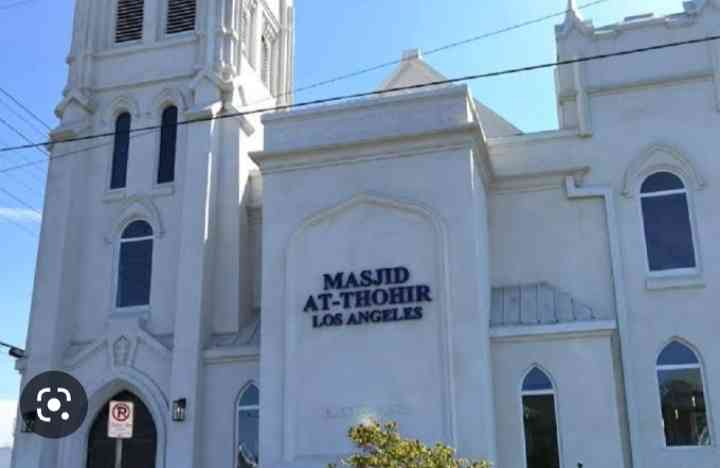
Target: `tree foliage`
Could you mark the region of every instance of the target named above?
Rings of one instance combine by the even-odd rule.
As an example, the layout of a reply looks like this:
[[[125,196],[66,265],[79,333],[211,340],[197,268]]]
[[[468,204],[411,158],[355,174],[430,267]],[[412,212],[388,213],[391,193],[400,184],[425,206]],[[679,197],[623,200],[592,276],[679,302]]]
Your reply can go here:
[[[382,425],[376,422],[351,427],[349,437],[358,448],[359,452],[341,461],[342,465],[359,468],[490,468],[491,464],[486,461],[473,461],[456,457],[455,450],[441,443],[436,444],[431,448],[419,441],[403,438],[399,433],[397,423],[389,423]],[[336,468],[336,465],[330,465],[329,468]]]

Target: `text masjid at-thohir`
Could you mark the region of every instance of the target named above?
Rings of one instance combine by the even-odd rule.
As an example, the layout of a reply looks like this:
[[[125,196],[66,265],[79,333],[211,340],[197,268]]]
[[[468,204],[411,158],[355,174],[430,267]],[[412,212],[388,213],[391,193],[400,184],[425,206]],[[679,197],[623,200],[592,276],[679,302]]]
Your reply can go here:
[[[417,320],[421,320],[424,315],[424,308],[420,304],[433,302],[430,286],[423,284],[408,285],[412,273],[405,267],[371,269],[358,272],[341,272],[323,275],[324,293],[309,295],[302,312],[312,314],[312,328],[333,327]]]

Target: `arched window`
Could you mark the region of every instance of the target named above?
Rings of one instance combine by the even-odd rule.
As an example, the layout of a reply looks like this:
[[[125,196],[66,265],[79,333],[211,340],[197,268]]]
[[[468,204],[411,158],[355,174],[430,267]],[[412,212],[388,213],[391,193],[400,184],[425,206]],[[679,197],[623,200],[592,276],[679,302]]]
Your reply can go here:
[[[264,84],[270,89],[271,73],[271,44],[264,34],[261,39],[261,78]]]
[[[692,269],[696,267],[696,258],[690,216],[687,190],[682,180],[677,176],[669,172],[656,172],[646,178],[641,187],[641,203],[649,269],[653,272],[682,269]]]
[[[115,125],[114,145],[111,176],[110,188],[114,189],[125,188],[127,179],[127,171],[129,151],[129,145],[131,122],[131,115],[125,111],[117,117]]]
[[[161,126],[157,181],[158,184],[173,182],[175,177],[176,146],[177,142],[178,116],[178,108],[175,106],[169,106],[163,112]]]
[[[522,397],[525,441],[527,468],[559,468],[560,464],[557,421],[556,417],[555,394],[552,382],[546,374],[535,366],[525,377],[522,388]]]
[[[120,43],[139,40],[142,39],[144,14],[144,0],[117,0],[117,10],[115,34],[115,42]]]
[[[255,384],[251,384],[242,391],[237,403],[237,415],[236,460],[237,468],[248,468],[256,466],[259,460],[259,389]]]
[[[120,241],[116,305],[119,308],[145,306],[150,304],[153,246],[153,229],[146,221],[134,221],[124,229]]]
[[[677,341],[673,341],[664,348],[657,360],[657,372],[666,445],[670,447],[677,446],[711,446],[711,439],[705,402],[702,370],[700,362],[696,354],[687,346]]]

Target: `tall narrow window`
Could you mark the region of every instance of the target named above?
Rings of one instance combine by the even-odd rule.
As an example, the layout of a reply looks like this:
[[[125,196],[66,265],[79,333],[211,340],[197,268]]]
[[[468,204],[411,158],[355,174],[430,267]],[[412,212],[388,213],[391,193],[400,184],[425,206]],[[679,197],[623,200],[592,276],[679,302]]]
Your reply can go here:
[[[259,460],[259,390],[256,385],[251,384],[241,393],[237,406],[237,433],[236,460],[237,468],[246,468],[255,467]]]
[[[171,34],[188,31],[192,31],[195,29],[196,17],[196,0],[168,0],[167,22],[166,29],[166,34]]]
[[[270,89],[271,73],[271,46],[269,40],[264,36],[262,36],[261,41],[261,77],[264,84]]]
[[[153,236],[153,228],[146,221],[135,221],[128,225],[123,231],[120,242],[117,288],[116,306],[120,308],[150,305],[151,278],[152,274]]]
[[[114,144],[110,188],[115,189],[124,188],[126,184],[130,137],[131,119],[130,114],[126,112],[117,117],[115,127]]]
[[[649,268],[651,272],[681,269],[691,269],[696,267],[696,258],[689,209],[687,190],[682,180],[677,176],[668,172],[658,172],[649,176],[643,183],[641,189],[641,197],[642,211]]]
[[[535,366],[526,376],[522,388],[522,397],[526,454],[527,468],[559,468],[560,464],[555,402],[555,395],[552,383],[548,376]]]
[[[120,43],[139,40],[142,39],[144,12],[144,0],[117,0],[117,10],[115,34],[115,42]]]
[[[249,57],[250,37],[250,13],[244,9],[241,15],[241,29],[240,33],[241,37],[241,44],[242,52],[245,57]]]
[[[666,446],[711,446],[711,440],[704,394],[704,388],[701,364],[695,353],[688,347],[680,342],[674,341],[664,348],[657,361],[657,370]]]
[[[157,180],[158,184],[173,182],[175,175],[176,145],[177,140],[178,118],[178,109],[174,106],[170,106],[165,109],[162,115],[162,119],[160,137],[160,146],[158,164],[158,171]]]

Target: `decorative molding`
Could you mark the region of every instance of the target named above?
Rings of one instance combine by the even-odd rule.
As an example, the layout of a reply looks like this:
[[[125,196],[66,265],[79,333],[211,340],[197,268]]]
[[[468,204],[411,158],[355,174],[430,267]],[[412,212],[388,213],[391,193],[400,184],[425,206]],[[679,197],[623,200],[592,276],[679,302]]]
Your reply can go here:
[[[576,184],[581,184],[586,176],[590,171],[590,166],[577,167],[536,173],[525,173],[514,175],[497,176],[489,189],[498,194],[520,192],[526,192],[546,190],[557,190],[563,188],[567,177],[572,177]]]
[[[672,289],[701,289],[706,287],[706,285],[701,272],[696,273],[673,275],[658,275],[658,276],[651,274],[646,278],[645,283],[646,289],[652,291],[656,291]]]
[[[503,327],[495,327],[490,330],[490,334],[492,342],[542,341],[549,341],[573,339],[602,336],[609,337],[614,335],[617,329],[617,323],[613,320],[603,321],[583,322],[563,323],[552,325],[519,326]]]
[[[151,109],[148,109],[147,116],[155,119],[153,120],[160,120],[162,113],[167,106],[175,105],[181,113],[188,109],[188,99],[180,89],[176,87],[171,88],[166,88],[154,97]]]
[[[150,223],[157,238],[162,238],[165,233],[164,225],[160,211],[150,197],[136,195],[126,198],[123,206],[120,210],[120,214],[114,224],[110,227],[106,233],[105,238],[106,243],[111,244],[121,235],[123,229],[132,221],[141,219]]]
[[[632,198],[643,180],[652,173],[664,170],[675,173],[681,177],[688,188],[698,191],[705,189],[706,183],[689,159],[679,150],[671,145],[656,143],[648,147],[630,164],[625,172],[623,194],[627,198]]]
[[[115,367],[126,367],[129,363],[130,353],[132,346],[129,340],[124,336],[122,336],[113,343],[113,362]]]
[[[141,108],[137,100],[133,96],[127,95],[116,97],[107,108],[102,118],[101,124],[106,127],[114,126],[115,121],[123,112],[128,112],[134,120],[142,117]]]

